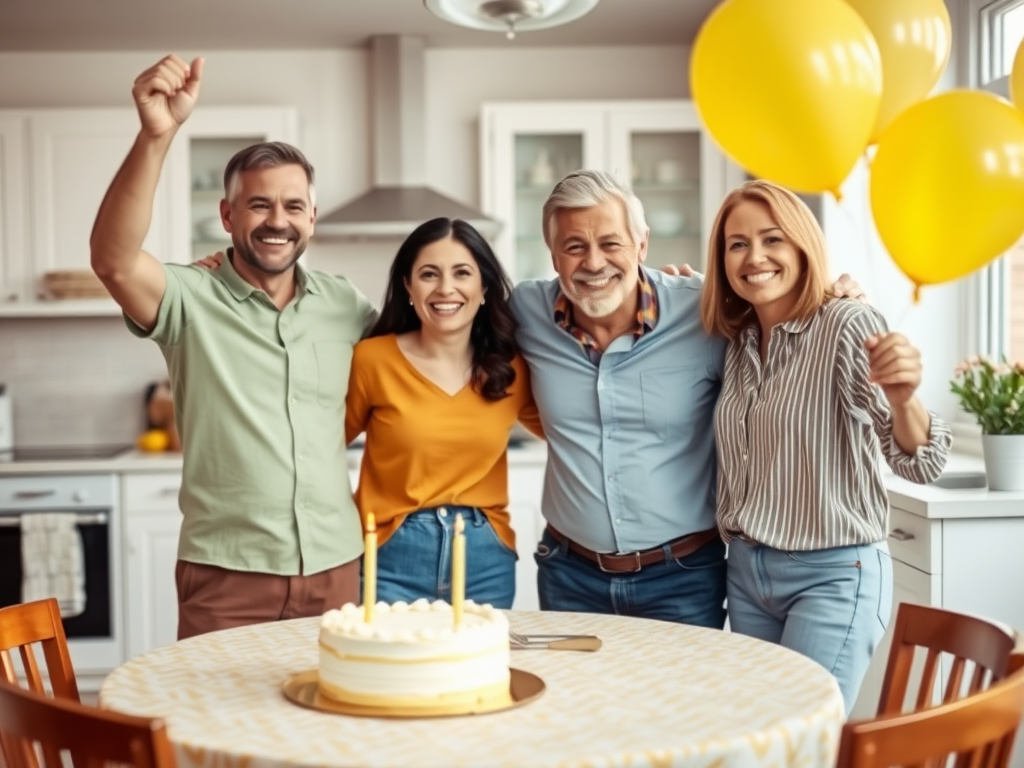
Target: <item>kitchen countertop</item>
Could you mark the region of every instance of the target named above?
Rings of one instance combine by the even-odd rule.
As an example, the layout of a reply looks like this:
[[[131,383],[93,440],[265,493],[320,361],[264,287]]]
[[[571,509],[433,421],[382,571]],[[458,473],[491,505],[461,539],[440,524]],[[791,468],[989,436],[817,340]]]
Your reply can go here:
[[[110,473],[127,474],[159,472],[180,472],[182,467],[182,457],[180,453],[149,453],[130,449],[114,457],[103,459],[78,459],[0,462],[0,477],[48,474],[97,474]],[[510,446],[508,452],[510,466],[542,463],[546,457],[546,444],[538,440],[530,440],[523,443]],[[357,467],[362,453],[362,447],[349,448],[349,466]]]
[[[977,480],[983,487],[969,488],[943,488],[931,484],[921,485],[907,481],[894,475],[885,467],[884,483],[889,495],[891,506],[925,518],[993,518],[1024,517],[1024,491],[989,491],[984,485],[984,463],[981,457],[951,454],[943,475],[952,479],[968,476]]]

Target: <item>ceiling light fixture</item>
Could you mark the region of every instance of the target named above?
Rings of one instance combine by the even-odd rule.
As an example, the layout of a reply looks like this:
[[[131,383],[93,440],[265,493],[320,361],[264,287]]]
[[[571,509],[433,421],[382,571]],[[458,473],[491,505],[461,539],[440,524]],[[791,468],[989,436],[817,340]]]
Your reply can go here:
[[[504,31],[509,40],[513,40],[517,32],[541,29],[568,23],[582,17],[594,8],[600,0],[424,0],[424,5],[438,17],[455,24],[475,29],[494,31]]]

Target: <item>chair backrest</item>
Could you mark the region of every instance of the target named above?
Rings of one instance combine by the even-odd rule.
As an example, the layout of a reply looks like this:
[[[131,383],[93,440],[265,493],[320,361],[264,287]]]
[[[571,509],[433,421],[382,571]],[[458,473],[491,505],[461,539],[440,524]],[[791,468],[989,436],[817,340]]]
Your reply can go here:
[[[917,711],[931,706],[933,693],[940,671],[940,661],[943,653],[951,657],[949,672],[944,681],[943,703],[949,703],[963,696],[975,694],[989,685],[1006,677],[1016,641],[1013,631],[1001,625],[979,618],[942,609],[902,602],[898,610],[878,708],[878,715],[898,714],[904,711],[917,649],[925,649],[919,685],[914,695],[911,711]]]
[[[891,766],[945,766],[949,755],[957,755],[956,765],[974,768],[993,768],[1006,764],[1013,737],[1024,716],[1024,670],[1020,670],[985,690],[946,704],[906,714],[880,716],[872,720],[852,721],[843,726],[836,768],[887,768]]]
[[[108,762],[129,764],[139,768],[175,768],[174,754],[162,720],[136,717],[91,707],[74,702],[45,696],[0,680],[0,731],[12,747],[7,754],[10,768],[63,768],[62,751],[70,755],[74,768],[100,768]]]
[[[79,702],[80,698],[75,675],[71,662],[57,600],[51,598],[43,600],[0,608],[0,678],[17,685],[18,677],[11,653],[17,649],[21,659],[27,686],[31,690],[42,693],[45,689],[32,645],[38,642],[41,646],[50,683],[54,696]]]

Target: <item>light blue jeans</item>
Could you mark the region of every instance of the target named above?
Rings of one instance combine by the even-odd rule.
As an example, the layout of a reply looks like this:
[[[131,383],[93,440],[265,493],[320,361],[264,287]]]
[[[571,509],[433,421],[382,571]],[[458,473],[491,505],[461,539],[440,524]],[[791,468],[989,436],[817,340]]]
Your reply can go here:
[[[815,660],[836,677],[849,713],[853,706],[871,658],[887,627],[892,605],[892,562],[885,542],[812,551],[783,551],[736,538],[729,545],[727,574],[728,616],[732,631],[783,645]]]
[[[390,603],[400,601],[411,602],[419,598],[451,600],[451,555],[456,515],[461,513],[465,522],[466,558],[466,597],[480,604],[488,603],[497,608],[511,609],[515,594],[515,575],[516,553],[501,541],[484,514],[476,508],[460,506],[444,506],[411,513],[378,551],[377,600]]]

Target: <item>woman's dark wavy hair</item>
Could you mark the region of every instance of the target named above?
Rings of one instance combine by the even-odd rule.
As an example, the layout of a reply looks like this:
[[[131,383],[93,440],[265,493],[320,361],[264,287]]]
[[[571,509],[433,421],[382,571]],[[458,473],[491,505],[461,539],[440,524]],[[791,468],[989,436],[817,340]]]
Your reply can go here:
[[[410,302],[410,296],[404,283],[411,278],[413,265],[421,250],[432,243],[450,237],[468,249],[480,270],[486,301],[478,310],[472,325],[470,340],[473,352],[472,385],[485,399],[491,402],[509,396],[508,388],[517,377],[511,363],[516,354],[515,335],[517,326],[508,303],[511,290],[511,282],[488,243],[473,226],[462,220],[439,217],[421,224],[406,239],[399,248],[392,265],[381,315],[369,336],[406,333],[421,328],[421,322]]]

